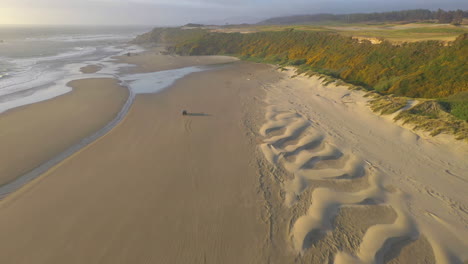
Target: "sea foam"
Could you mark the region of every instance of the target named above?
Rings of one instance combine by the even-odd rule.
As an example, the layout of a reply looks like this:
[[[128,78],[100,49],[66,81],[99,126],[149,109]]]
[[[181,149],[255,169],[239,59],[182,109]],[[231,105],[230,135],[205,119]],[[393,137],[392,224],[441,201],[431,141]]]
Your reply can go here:
[[[156,93],[173,84],[177,80],[189,74],[197,72],[204,71],[205,69],[201,67],[187,67],[178,69],[147,73],[133,74],[122,77],[121,79],[127,82],[130,89],[136,94],[143,94]]]
[[[69,51],[51,56],[16,59],[6,59],[11,65],[9,73],[4,73],[6,76],[0,79],[0,113],[13,108],[50,99],[57,96],[70,92],[71,88],[67,86],[67,83],[73,80],[87,78],[118,78],[117,73],[120,68],[129,66],[131,65],[115,63],[111,57],[119,54],[127,50],[127,46],[117,47],[108,46],[109,50],[102,49],[98,50],[96,47],[76,47]],[[92,64],[98,64],[104,67],[98,74],[82,74],[79,68]],[[87,59],[99,58],[96,60],[85,60]]]

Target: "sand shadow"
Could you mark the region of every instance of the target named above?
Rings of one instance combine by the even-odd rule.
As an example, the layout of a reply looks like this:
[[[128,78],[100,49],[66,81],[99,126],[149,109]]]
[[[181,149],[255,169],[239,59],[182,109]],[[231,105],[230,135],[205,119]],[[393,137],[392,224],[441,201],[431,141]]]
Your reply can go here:
[[[306,250],[310,248],[319,241],[323,239],[326,235],[327,234],[325,234],[319,230],[313,230],[309,232],[308,232],[304,239],[302,247],[302,250]]]
[[[400,256],[402,250],[407,246],[408,246],[416,241],[408,238],[390,238],[386,243],[386,244],[390,244],[390,248],[385,252],[384,253],[383,246],[377,253],[377,258],[381,260],[382,262],[380,263],[388,263],[392,260],[398,258],[398,256]],[[393,240],[395,242],[392,244]]]
[[[207,117],[212,116],[211,114],[203,113],[187,113],[186,116],[194,116],[203,117]]]

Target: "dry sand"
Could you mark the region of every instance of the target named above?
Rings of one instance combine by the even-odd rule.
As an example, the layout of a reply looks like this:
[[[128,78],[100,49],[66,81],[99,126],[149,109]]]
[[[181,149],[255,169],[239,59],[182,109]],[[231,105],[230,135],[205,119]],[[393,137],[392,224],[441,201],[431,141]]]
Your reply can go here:
[[[316,78],[292,77],[292,72],[280,73],[270,66],[240,62],[208,72],[195,73],[181,79],[159,94],[138,95],[127,117],[109,133],[0,202],[0,262],[11,263],[315,263],[460,263],[467,260],[467,180],[466,146],[435,138],[423,138],[371,112],[361,93],[330,85],[326,87]],[[129,70],[145,72],[199,64],[213,64],[226,58],[192,58],[166,56],[154,52],[120,59],[140,65]],[[181,109],[187,109],[193,115],[181,116]]]
[[[239,63],[232,66],[213,71],[193,74],[179,81],[171,88],[155,95],[138,95],[126,119],[105,136],[1,202],[0,207],[0,246],[2,250],[0,262],[21,263],[266,263],[265,249],[268,239],[268,226],[265,222],[263,194],[258,190],[259,180],[255,157],[256,145],[244,122],[254,109],[256,99],[262,92],[254,82],[248,80],[251,72],[255,72],[259,79],[267,81],[277,74],[270,66]],[[188,109],[193,115],[181,116],[181,109]]]
[[[128,68],[126,72],[133,73],[152,72],[192,66],[220,64],[238,61],[237,58],[225,56],[187,56],[165,55],[160,54],[166,49],[160,47],[154,48],[142,53],[136,54],[129,56],[123,56],[115,57],[122,63],[127,63],[137,66]]]
[[[291,79],[292,72],[286,74],[285,80],[265,87],[267,91],[265,122],[259,130],[264,139],[261,148],[270,166],[284,170],[284,174],[272,172],[272,176],[281,183],[285,205],[291,208],[292,213],[276,207],[283,214],[290,214],[289,234],[293,250],[312,263],[382,263],[387,260],[393,263],[462,263],[468,259],[468,228],[468,197],[466,193],[468,186],[468,165],[466,161],[468,146],[463,142],[449,141],[447,137],[423,138],[385,118],[372,113],[362,92],[350,91],[345,87],[337,87],[332,84],[326,88],[317,77],[307,78],[302,76]],[[365,208],[369,211],[367,215],[377,222],[363,227],[364,221],[355,221],[360,214],[344,214],[344,209],[357,211]],[[388,223],[389,211],[376,213],[378,206],[388,206],[396,217]],[[334,188],[340,184],[349,185],[348,189]],[[367,184],[362,184],[362,178],[367,178]],[[357,228],[365,231],[356,233]]]
[[[0,114],[0,169],[0,185],[7,183],[38,166],[80,140],[98,130],[111,121],[126,101],[128,94],[127,88],[118,85],[114,79],[87,79],[71,82],[69,86],[73,87],[73,91],[64,95],[42,102],[13,109],[4,113]]]

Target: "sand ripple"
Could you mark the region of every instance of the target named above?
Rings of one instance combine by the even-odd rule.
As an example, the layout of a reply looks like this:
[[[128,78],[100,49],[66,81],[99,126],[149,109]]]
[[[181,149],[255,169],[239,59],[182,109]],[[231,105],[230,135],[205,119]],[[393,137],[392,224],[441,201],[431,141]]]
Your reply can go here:
[[[349,151],[336,147],[326,134],[321,132],[320,126],[287,104],[280,106],[267,98],[267,106],[265,115],[266,121],[261,127],[259,132],[263,139],[260,148],[268,162],[290,174],[294,177],[284,182],[283,186],[285,206],[292,207],[306,194],[310,194],[310,205],[303,214],[292,218],[289,236],[292,247],[299,255],[303,255],[330,232],[339,232],[342,228],[334,226],[334,220],[341,208],[348,207],[367,207],[371,205],[387,206],[395,212],[396,218],[393,223],[386,223],[371,225],[366,231],[355,253],[338,249],[335,253],[334,263],[383,263],[386,255],[391,254],[392,248],[396,248],[410,241],[416,241],[420,236],[421,229],[409,211],[405,194],[398,189],[384,188],[383,180],[387,175],[376,166]],[[368,184],[353,192],[338,191],[328,187],[318,187],[314,190],[311,183],[315,181],[346,182],[351,183],[362,177],[367,178]],[[436,239],[428,237],[436,259],[437,263],[453,263],[449,253],[444,251]]]

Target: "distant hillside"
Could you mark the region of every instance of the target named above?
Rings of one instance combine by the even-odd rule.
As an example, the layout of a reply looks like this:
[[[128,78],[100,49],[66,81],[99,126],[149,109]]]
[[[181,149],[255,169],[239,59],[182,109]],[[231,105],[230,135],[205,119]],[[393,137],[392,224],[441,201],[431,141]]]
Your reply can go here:
[[[448,112],[463,120],[468,120],[468,77],[468,33],[463,33],[454,41],[448,44],[440,41],[424,41],[394,45],[384,40],[379,44],[372,44],[369,40],[355,38],[331,32],[319,32],[295,30],[291,28],[281,31],[269,31],[246,34],[236,33],[217,33],[197,28],[188,29],[180,28],[157,28],[139,37],[133,42],[168,46],[168,51],[184,55],[232,55],[248,60],[276,64],[282,66],[291,65],[296,66],[303,72],[312,72],[325,74],[382,94],[421,98],[437,98]]]
[[[147,33],[137,36],[132,42],[133,44],[148,45],[168,45],[179,44],[189,40],[193,40],[198,38],[202,36],[208,32],[203,29],[197,27],[202,25],[194,24],[189,24],[185,26],[192,29],[170,28],[155,28],[151,31]]]
[[[365,13],[343,14],[323,14],[301,15],[280,17],[272,18],[259,22],[259,24],[266,25],[276,25],[299,24],[311,24],[325,22],[355,23],[366,22],[378,22],[401,21],[420,21],[435,20],[440,23],[446,23],[461,24],[463,19],[464,18],[468,18],[468,11],[457,10],[455,11],[446,11],[439,9],[438,11],[434,11],[423,9],[417,9],[413,10],[409,10],[375,13]]]
[[[176,53],[188,55],[233,55],[248,59],[282,65],[296,65],[306,71],[310,70],[328,75],[387,94],[392,94],[411,97],[440,98],[459,93],[468,90],[468,81],[467,77],[468,69],[468,34],[463,34],[448,47],[437,41],[428,41],[393,45],[385,41],[377,45],[372,44],[368,41],[360,41],[349,37],[323,32],[281,31],[283,32],[263,32],[248,34],[230,33],[209,33],[195,40],[177,44],[173,49]]]
[[[237,17],[230,17],[222,19],[212,20],[197,21],[197,23],[207,25],[227,25],[246,24],[255,24],[265,19],[267,17],[262,17],[260,18],[256,17],[244,16],[241,16]]]

